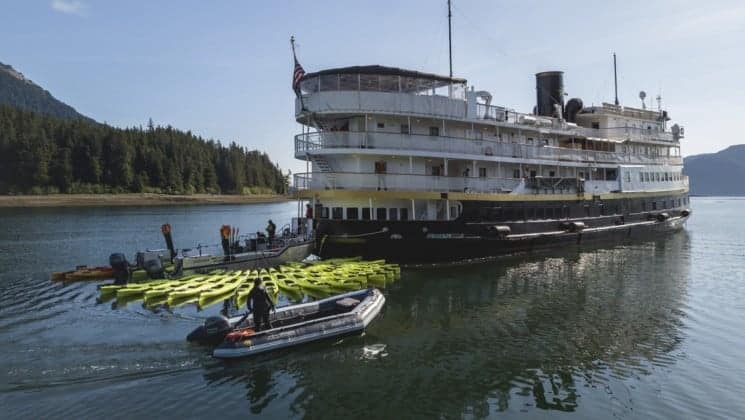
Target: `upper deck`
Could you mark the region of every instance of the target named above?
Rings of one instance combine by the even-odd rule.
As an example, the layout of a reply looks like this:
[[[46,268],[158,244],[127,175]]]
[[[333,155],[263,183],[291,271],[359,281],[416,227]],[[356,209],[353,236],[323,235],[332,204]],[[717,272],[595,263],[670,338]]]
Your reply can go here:
[[[395,68],[379,66],[358,66],[326,70],[306,74],[301,83],[301,98],[296,99],[296,121],[308,125],[314,124],[310,117],[345,117],[376,114],[438,119],[513,129],[580,138],[667,144],[677,144],[679,140],[667,131],[660,114],[654,111],[620,107],[607,104],[583,109],[577,117],[577,123],[570,123],[563,119],[517,112],[512,109],[491,104],[492,96],[487,92],[467,89],[467,80]]]

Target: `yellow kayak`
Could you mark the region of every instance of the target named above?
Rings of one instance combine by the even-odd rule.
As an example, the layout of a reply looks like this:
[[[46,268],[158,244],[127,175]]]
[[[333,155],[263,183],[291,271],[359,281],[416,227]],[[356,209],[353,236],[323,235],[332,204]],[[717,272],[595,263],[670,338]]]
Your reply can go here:
[[[239,286],[246,281],[248,276],[245,272],[238,271],[235,275],[223,283],[219,283],[201,292],[200,293],[198,302],[200,307],[206,307],[206,302],[217,297],[221,297],[223,295],[228,294],[232,295]]]
[[[178,287],[169,293],[168,298],[168,302],[169,306],[173,306],[183,300],[197,296],[202,292],[213,286],[217,282],[227,278],[225,275],[215,275],[207,277],[204,281],[197,283],[192,283]]]

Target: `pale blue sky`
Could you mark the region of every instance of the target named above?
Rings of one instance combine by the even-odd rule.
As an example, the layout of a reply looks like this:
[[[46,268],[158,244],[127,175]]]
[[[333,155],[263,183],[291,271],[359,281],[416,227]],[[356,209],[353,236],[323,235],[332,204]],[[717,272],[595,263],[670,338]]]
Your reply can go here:
[[[8,63],[87,116],[119,126],[144,125],[148,118],[226,142],[233,140],[248,147],[265,151],[285,169],[304,170],[304,164],[293,159],[293,135],[301,131],[293,118],[293,95],[290,85],[292,66],[289,38],[293,33],[299,42],[298,57],[307,71],[346,65],[381,64],[447,74],[446,0],[392,1],[186,1],[2,0],[0,19],[0,62]],[[587,105],[613,100],[612,51],[619,57],[619,95],[623,104],[639,106],[638,90],[646,90],[650,99],[662,92],[664,106],[676,122],[685,126],[684,155],[717,151],[731,144],[745,143],[739,129],[745,110],[745,2],[721,0],[538,1],[454,0],[454,73],[494,95],[494,103],[530,112],[535,100],[534,72],[546,70],[564,70],[568,95],[581,97]]]

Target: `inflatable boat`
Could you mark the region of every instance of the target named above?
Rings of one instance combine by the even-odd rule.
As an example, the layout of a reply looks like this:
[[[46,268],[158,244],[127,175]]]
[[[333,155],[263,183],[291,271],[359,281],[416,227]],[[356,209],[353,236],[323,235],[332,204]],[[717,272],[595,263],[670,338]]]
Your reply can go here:
[[[312,302],[278,308],[270,317],[272,328],[258,332],[250,314],[241,324],[242,316],[230,318],[220,317],[209,317],[204,324],[193,331],[187,337],[187,341],[205,344],[219,344],[213,351],[213,357],[226,359],[243,357],[333,337],[361,333],[379,313],[385,302],[385,296],[377,289],[365,289],[334,296]]]

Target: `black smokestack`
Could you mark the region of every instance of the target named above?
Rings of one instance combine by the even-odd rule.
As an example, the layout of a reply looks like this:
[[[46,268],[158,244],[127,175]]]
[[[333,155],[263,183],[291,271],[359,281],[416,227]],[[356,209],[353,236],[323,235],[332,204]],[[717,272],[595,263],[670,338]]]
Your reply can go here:
[[[541,116],[558,117],[555,105],[559,105],[562,115],[564,111],[564,93],[563,72],[559,71],[547,71],[536,74],[537,103],[536,110],[536,114]]]

